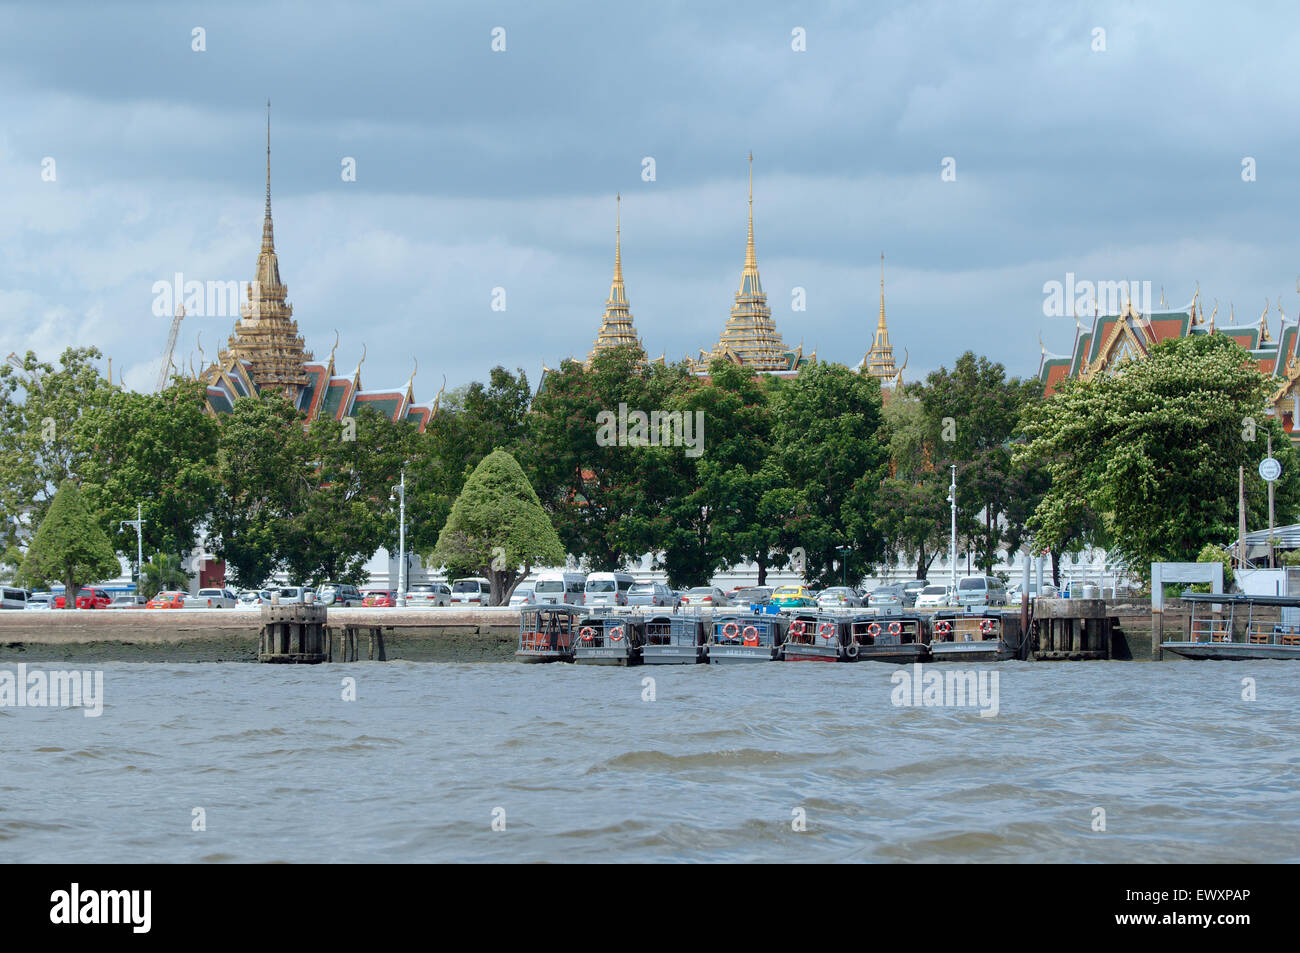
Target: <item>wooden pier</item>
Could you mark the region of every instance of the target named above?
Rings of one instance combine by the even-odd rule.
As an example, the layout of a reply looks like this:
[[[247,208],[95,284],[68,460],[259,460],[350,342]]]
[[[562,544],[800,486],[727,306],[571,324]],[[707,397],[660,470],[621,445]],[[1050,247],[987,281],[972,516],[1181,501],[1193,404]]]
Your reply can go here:
[[[262,626],[259,638],[258,662],[315,664],[327,661],[330,656],[330,637],[326,624],[327,607],[311,604],[272,604],[260,608]]]
[[[1034,633],[1032,658],[1041,661],[1064,660],[1110,660],[1113,623],[1104,599],[1075,599],[1041,598],[1034,601],[1033,627]]]

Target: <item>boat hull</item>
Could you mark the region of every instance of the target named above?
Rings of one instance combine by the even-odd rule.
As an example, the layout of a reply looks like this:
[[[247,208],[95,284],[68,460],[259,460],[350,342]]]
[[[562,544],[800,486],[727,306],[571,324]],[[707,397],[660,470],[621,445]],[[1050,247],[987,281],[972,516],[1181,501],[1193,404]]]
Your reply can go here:
[[[1163,642],[1160,647],[1165,651],[1192,660],[1214,660],[1223,661],[1248,660],[1300,659],[1300,646],[1291,646],[1226,642]]]
[[[1015,652],[1007,643],[1000,639],[991,639],[983,641],[957,642],[932,642],[929,648],[932,662],[988,662],[1009,660],[1015,658]]]
[[[703,646],[694,646],[652,645],[643,647],[642,652],[642,663],[649,665],[660,665],[675,664],[682,665],[703,663],[707,658]]]
[[[874,661],[899,664],[907,664],[932,660],[930,646],[916,643],[905,644],[859,645],[858,661]]]
[[[572,662],[572,657],[569,653],[551,652],[535,652],[515,651],[515,661],[526,664],[536,664],[558,662]]]
[[[638,664],[640,660],[639,653],[634,653],[623,647],[596,647],[588,648],[578,647],[574,653],[574,664],[586,665],[629,666]]]
[[[782,654],[782,660],[788,662],[824,662],[851,661],[853,660],[844,658],[839,648],[835,646],[792,645],[788,644],[784,648]]]
[[[726,664],[768,662],[773,661],[773,649],[769,646],[715,645],[709,646],[709,664]]]

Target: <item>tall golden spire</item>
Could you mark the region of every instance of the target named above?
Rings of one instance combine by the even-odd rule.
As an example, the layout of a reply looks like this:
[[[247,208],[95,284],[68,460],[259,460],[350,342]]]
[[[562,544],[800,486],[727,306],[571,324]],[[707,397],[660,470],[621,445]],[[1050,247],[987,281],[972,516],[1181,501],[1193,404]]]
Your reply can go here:
[[[621,346],[635,346],[644,358],[644,351],[636,335],[626,294],[621,263],[621,194],[616,196],[616,242],[614,272],[609,296],[598,334],[586,362],[588,366],[600,351]]]
[[[262,241],[256,264],[254,280],[249,289],[249,298],[228,342],[229,353],[248,365],[250,374],[258,389],[279,390],[295,402],[309,381],[303,365],[313,357],[305,348],[293,316],[293,306],[287,300],[287,288],[281,280],[274,240],[271,206],[270,175],[270,99],[267,104],[266,193]]]
[[[881,257],[881,285],[878,323],[873,343],[860,366],[867,373],[881,381],[882,385],[893,383],[899,378],[899,370],[895,366],[886,323],[884,287],[884,254],[882,250]]]
[[[794,369],[797,357],[784,343],[774,323],[761,284],[754,245],[752,169],[753,155],[749,153],[749,186],[746,254],[741,283],[725,327],[716,347],[704,360],[711,360],[725,355],[745,366],[762,371],[781,371]]]

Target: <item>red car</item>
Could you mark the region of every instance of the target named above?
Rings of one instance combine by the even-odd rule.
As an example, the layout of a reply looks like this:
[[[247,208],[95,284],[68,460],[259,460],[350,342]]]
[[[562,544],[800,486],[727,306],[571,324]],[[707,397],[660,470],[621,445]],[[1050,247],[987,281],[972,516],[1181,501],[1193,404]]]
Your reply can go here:
[[[106,609],[113,601],[105,590],[96,588],[85,588],[80,591],[75,600],[76,609]],[[61,595],[55,598],[54,605],[56,609],[64,609],[66,604],[65,596]]]
[[[396,607],[396,590],[366,590],[361,604],[365,607]]]
[[[183,609],[186,593],[178,591],[164,591],[158,593],[146,603],[146,609]]]

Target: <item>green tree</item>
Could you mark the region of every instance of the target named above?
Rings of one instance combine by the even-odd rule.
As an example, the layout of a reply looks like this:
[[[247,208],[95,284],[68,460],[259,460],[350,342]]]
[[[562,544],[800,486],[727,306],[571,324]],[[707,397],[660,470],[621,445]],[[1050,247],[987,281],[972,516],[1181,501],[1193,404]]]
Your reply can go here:
[[[102,356],[94,347],[65,349],[56,367],[40,360],[29,350],[16,367],[7,363],[0,367],[0,550],[22,545],[43,520],[57,488],[79,472],[79,455],[75,439],[77,424],[82,415],[107,405],[112,389],[93,362]]]
[[[81,582],[108,578],[118,575],[121,567],[110,542],[85,502],[74,480],[68,478],[59,488],[29,547],[20,571],[23,579],[34,584],[58,581],[65,585],[65,608],[74,609]]]
[[[1254,473],[1265,451],[1265,434],[1272,433],[1274,454],[1283,467],[1274,487],[1279,522],[1293,521],[1300,503],[1300,473],[1296,453],[1276,418],[1264,416],[1271,383],[1236,343],[1221,335],[1198,335],[1157,344],[1145,359],[1132,361],[1116,376],[1066,382],[1052,398],[1028,406],[1022,426],[1026,441],[1016,455],[1041,463],[1051,476],[1051,486],[1034,511],[1033,522],[1041,539],[1065,539],[1092,513],[1130,568],[1148,581],[1152,561],[1189,561],[1208,543],[1220,544],[1236,537],[1238,468],[1245,468],[1248,523],[1259,526],[1267,520],[1267,489]]]
[[[883,416],[889,439],[889,475],[881,482],[875,526],[884,539],[886,551],[899,557],[915,559],[915,578],[924,579],[936,555],[948,549],[950,534],[950,510],[947,502],[948,472],[937,468],[933,462],[937,454],[925,409],[914,388],[910,390],[896,390],[884,405]]]
[[[209,528],[215,554],[225,560],[228,574],[239,586],[258,588],[285,563],[285,555],[292,532],[292,520],[299,514],[318,477],[303,425],[303,416],[277,393],[236,399],[231,413],[223,418],[217,457],[217,486]]]
[[[157,553],[143,564],[138,592],[146,599],[150,599],[161,591],[186,590],[189,585],[189,577],[184,570],[181,557],[171,553]]]
[[[875,378],[862,376],[839,364],[815,364],[774,393],[776,421],[773,437],[773,455],[785,473],[780,487],[768,490],[759,511],[776,522],[785,546],[799,546],[805,553],[804,576],[813,586],[837,585],[843,577],[855,586],[884,555],[883,539],[875,524],[879,485],[888,467],[888,448],[882,432],[881,391]]]
[[[215,491],[219,422],[205,411],[204,384],[177,378],[168,389],[159,394],[142,394],[115,389],[105,406],[88,410],[77,423],[75,444],[81,463],[82,488],[89,506],[101,515],[101,523],[119,553],[134,560],[138,548],[135,527],[121,526],[121,520],[135,520],[139,503],[144,522],[142,537],[145,550],[182,555],[191,549],[199,526],[207,519]]]
[[[430,558],[431,565],[445,565],[453,573],[471,573],[485,576],[491,581],[491,603],[498,606],[507,600],[517,581],[528,573],[533,565],[560,565],[565,559],[564,549],[534,490],[514,457],[505,451],[499,450],[488,455],[472,473],[454,504],[447,523]]]

